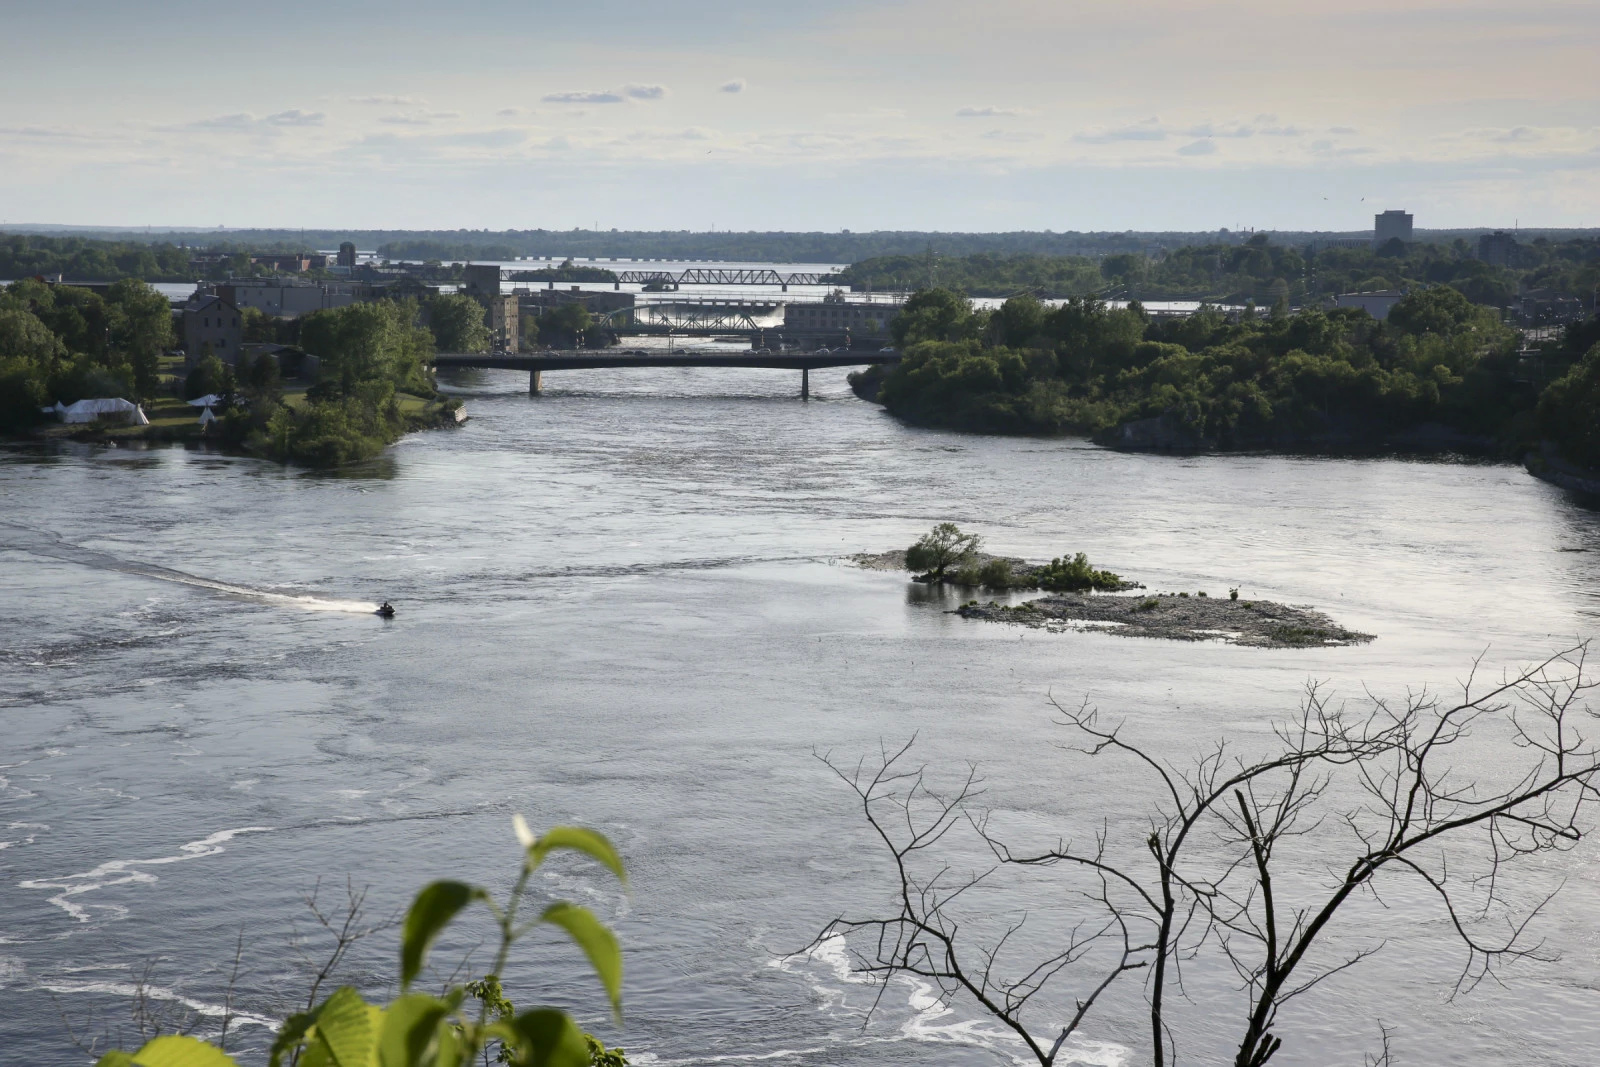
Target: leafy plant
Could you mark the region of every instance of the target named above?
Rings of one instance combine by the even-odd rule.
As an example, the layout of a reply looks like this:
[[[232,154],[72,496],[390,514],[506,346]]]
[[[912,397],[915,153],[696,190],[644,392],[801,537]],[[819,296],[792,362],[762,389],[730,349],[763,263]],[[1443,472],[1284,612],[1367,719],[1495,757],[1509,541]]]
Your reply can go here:
[[[1005,590],[1021,584],[1017,575],[1015,574],[1010,560],[1002,558],[994,558],[985,563],[979,570],[978,578],[981,585],[996,590]]]
[[[528,1067],[627,1067],[623,1051],[606,1047],[579,1028],[564,1012],[549,1007],[517,1012],[501,990],[500,979],[513,944],[542,925],[560,928],[584,953],[603,986],[617,1018],[621,1015],[622,958],[615,934],[587,909],[564,901],[552,902],[532,920],[519,916],[532,875],[553,851],[568,850],[585,854],[626,882],[625,867],[612,845],[600,832],[578,827],[555,827],[536,838],[519,814],[512,821],[524,854],[519,876],[505,903],[497,903],[486,889],[453,880],[433,882],[417,894],[403,922],[400,952],[400,995],[385,1006],[367,1003],[355,988],[344,985],[311,1010],[288,1017],[270,1051],[269,1067],[468,1067],[496,1045],[498,1061]],[[438,997],[412,990],[435,940],[464,910],[478,903],[490,910],[501,937],[492,971],[481,980],[453,987]],[[236,1061],[216,1046],[187,1035],[163,1035],[148,1042],[136,1052],[111,1051],[100,1058],[96,1067],[237,1067]],[[476,1012],[464,1007],[469,997],[479,1004]]]
[[[913,572],[922,572],[921,579],[932,582],[944,581],[948,569],[974,563],[980,541],[979,535],[965,534],[953,523],[946,522],[937,525],[909,548],[906,554],[906,567]]]
[[[1123,583],[1120,576],[1112,572],[1093,569],[1085,553],[1080,552],[1072,557],[1057,557],[1048,565],[1040,569],[1034,576],[1039,587],[1053,591],[1079,591],[1093,589],[1120,589]]]

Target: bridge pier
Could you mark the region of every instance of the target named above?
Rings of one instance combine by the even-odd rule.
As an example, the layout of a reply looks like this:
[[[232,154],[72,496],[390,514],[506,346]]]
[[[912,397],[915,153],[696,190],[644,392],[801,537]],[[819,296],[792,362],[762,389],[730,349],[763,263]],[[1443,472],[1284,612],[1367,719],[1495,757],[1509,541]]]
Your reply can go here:
[[[808,401],[810,396],[809,383],[809,368],[802,368],[802,377],[801,398]]]
[[[542,372],[539,370],[531,370],[529,373],[529,396],[537,396],[541,394],[542,387],[541,376]]]

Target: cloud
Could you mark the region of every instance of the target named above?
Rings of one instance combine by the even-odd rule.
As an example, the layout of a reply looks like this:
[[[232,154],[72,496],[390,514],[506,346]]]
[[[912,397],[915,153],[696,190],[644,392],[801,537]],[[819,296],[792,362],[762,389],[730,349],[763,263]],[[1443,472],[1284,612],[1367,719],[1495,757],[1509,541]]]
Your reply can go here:
[[[459,118],[461,113],[450,111],[424,112],[414,112],[383,116],[378,120],[383,123],[394,125],[419,126],[431,125],[435,121]]]
[[[562,104],[614,104],[636,100],[645,101],[663,99],[667,93],[665,86],[630,83],[617,90],[571,90],[549,93],[542,98],[544,102]]]
[[[737,78],[726,82],[721,85],[719,91],[726,93],[740,93],[744,91],[747,86],[745,79],[741,78]]]
[[[998,129],[991,129],[981,135],[982,139],[1012,143],[1022,143],[1034,141],[1041,139],[1042,135],[1035,132]]]
[[[562,104],[609,104],[625,102],[625,97],[618,93],[609,91],[570,90],[547,94],[542,98],[543,102]]]
[[[1352,135],[1358,132],[1356,128],[1348,126],[1332,126],[1328,128],[1328,132],[1340,135]]]
[[[326,116],[320,112],[308,112],[298,109],[293,109],[266,116],[260,123],[267,126],[290,127],[322,126]]]
[[[516,117],[530,113],[520,107],[508,107],[500,109],[496,112],[497,116],[504,117]]]
[[[369,105],[406,106],[422,106],[426,104],[425,100],[408,96],[390,95],[369,95],[349,98],[352,102]]]
[[[1074,140],[1081,143],[1096,144],[1104,144],[1125,141],[1156,141],[1165,140],[1167,133],[1157,117],[1151,117],[1138,123],[1114,128],[1092,127],[1075,135]]]
[[[959,117],[986,117],[990,118],[1007,117],[1017,117],[1027,113],[1021,109],[986,106],[979,107],[967,106],[956,109],[954,114]]]
[[[1202,139],[1183,146],[1178,149],[1178,154],[1186,156],[1200,156],[1214,154],[1217,150],[1215,142],[1208,139]]]
[[[1542,133],[1534,129],[1526,126],[1520,126],[1500,132],[1492,136],[1491,140],[1500,143],[1525,143],[1543,139]]]

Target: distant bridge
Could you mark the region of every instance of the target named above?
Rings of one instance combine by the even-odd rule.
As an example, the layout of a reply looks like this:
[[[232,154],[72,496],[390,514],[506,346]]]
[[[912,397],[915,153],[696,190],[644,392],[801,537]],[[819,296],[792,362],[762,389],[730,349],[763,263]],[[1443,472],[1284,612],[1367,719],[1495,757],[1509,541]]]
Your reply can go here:
[[[439,353],[434,358],[434,366],[441,369],[455,367],[525,371],[529,373],[529,394],[538,396],[542,389],[541,375],[547,371],[585,369],[634,369],[688,367],[721,367],[801,370],[801,397],[809,398],[809,372],[813,369],[898,363],[902,356],[896,351],[859,352],[843,350],[802,353],[749,352],[730,354],[691,352],[667,353],[595,349],[591,350],[567,350],[520,354],[504,353]]]
[[[703,267],[690,268],[677,272],[654,270],[627,270],[615,272],[618,284],[630,284],[674,286],[685,285],[717,285],[722,286],[755,285],[777,286],[785,292],[790,285],[818,285],[843,284],[836,273],[806,272],[781,273],[769,268],[738,269]],[[512,282],[550,280],[537,270],[503,270],[502,275]]]

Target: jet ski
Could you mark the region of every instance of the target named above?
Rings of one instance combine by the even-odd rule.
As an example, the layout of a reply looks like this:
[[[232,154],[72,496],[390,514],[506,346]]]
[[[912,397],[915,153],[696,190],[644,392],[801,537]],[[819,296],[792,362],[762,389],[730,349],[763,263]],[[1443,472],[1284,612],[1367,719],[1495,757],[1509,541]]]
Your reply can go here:
[[[381,606],[376,609],[375,614],[382,618],[388,619],[394,617],[396,613],[395,609],[389,602],[385,601]]]

